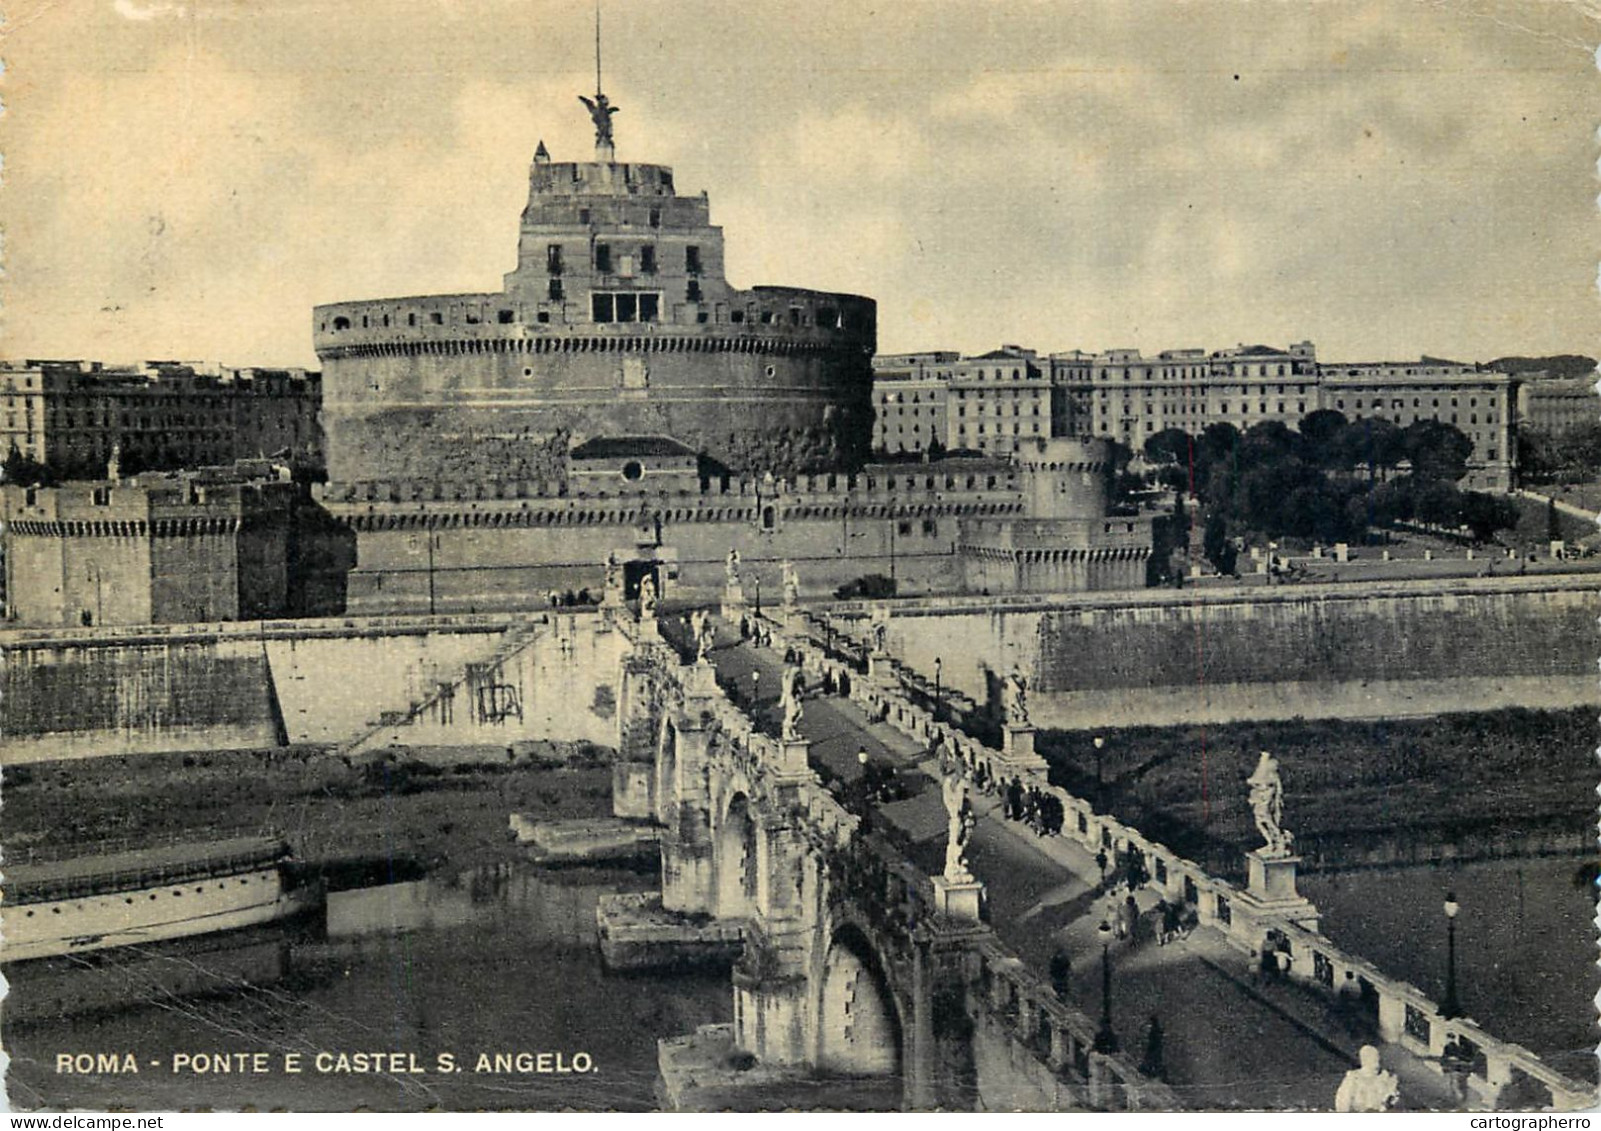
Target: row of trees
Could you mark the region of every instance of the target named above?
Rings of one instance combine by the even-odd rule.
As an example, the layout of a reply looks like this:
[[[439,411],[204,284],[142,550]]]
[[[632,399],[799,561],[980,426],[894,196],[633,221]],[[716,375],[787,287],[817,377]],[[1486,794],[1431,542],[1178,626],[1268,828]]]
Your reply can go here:
[[[1243,432],[1226,423],[1211,424],[1197,437],[1173,428],[1150,437],[1143,451],[1157,482],[1197,496],[1206,514],[1203,550],[1220,571],[1233,573],[1235,540],[1241,537],[1296,538],[1326,542],[1363,541],[1370,529],[1408,520],[1454,528],[1466,524],[1478,540],[1517,523],[1517,508],[1507,499],[1457,488],[1466,471],[1473,443],[1452,425],[1426,420],[1403,428],[1381,418],[1349,421],[1340,413],[1322,409],[1303,418],[1299,432],[1279,422],[1265,422]]]
[[[1525,426],[1518,430],[1518,462],[1521,476],[1525,482],[1546,483],[1571,483],[1591,480],[1601,468],[1601,422],[1583,424],[1556,433]]]

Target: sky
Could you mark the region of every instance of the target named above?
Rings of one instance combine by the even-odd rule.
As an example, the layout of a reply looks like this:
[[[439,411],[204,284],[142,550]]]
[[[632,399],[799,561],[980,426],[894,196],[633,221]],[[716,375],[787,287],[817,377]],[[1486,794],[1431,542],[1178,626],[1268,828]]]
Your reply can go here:
[[[879,302],[879,349],[1163,349],[1312,340],[1328,361],[1596,352],[1598,8],[1577,2],[1193,3],[870,0],[602,0],[606,91],[617,106],[618,159],[673,165],[680,192],[708,192],[735,286],[770,283],[867,294]],[[4,355],[312,366],[311,306],[325,301],[495,289],[512,266],[531,153],[542,138],[557,161],[592,159],[592,129],[576,96],[594,87],[591,0],[12,0],[0,33]]]

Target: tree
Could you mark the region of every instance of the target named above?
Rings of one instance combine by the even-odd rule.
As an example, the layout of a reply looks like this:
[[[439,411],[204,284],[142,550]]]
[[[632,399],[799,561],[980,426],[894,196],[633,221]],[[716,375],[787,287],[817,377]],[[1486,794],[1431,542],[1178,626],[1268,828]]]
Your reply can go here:
[[[1450,528],[1460,525],[1462,516],[1462,494],[1452,483],[1434,480],[1415,485],[1413,493],[1416,517],[1423,522]]]
[[[1366,465],[1370,480],[1376,477],[1380,470],[1389,471],[1407,457],[1402,428],[1382,417],[1356,419],[1342,434],[1341,441],[1344,452],[1345,466]]]
[[[1519,513],[1516,505],[1506,498],[1475,491],[1462,492],[1460,503],[1460,522],[1470,528],[1475,541],[1486,542],[1492,539],[1496,531],[1515,527],[1518,521]]]
[[[1564,481],[1570,482],[1591,477],[1601,468],[1601,423],[1587,423],[1568,429],[1555,439],[1555,448]]]
[[[0,482],[22,486],[50,486],[56,482],[56,477],[49,466],[22,454],[18,448],[13,444],[3,462],[0,462]]]
[[[1161,466],[1176,466],[1187,467],[1191,460],[1192,438],[1181,429],[1169,427],[1149,437],[1143,447],[1143,453],[1148,462]]]
[[[1346,417],[1336,410],[1320,409],[1306,415],[1300,422],[1299,430],[1305,444],[1307,457],[1323,467],[1332,468],[1349,465],[1341,463],[1346,455],[1342,439],[1348,424]]]
[[[1554,438],[1545,431],[1534,427],[1520,426],[1517,435],[1517,460],[1522,479],[1531,482],[1544,482],[1555,478],[1559,470],[1561,461]]]
[[[1472,441],[1457,428],[1449,424],[1432,420],[1422,420],[1408,426],[1403,433],[1402,442],[1407,458],[1411,461],[1413,474],[1420,479],[1456,482],[1466,474],[1468,458],[1473,448]]]
[[[1237,557],[1237,550],[1232,540],[1228,537],[1226,524],[1221,514],[1213,513],[1208,517],[1203,536],[1203,552],[1220,574],[1234,575]]]

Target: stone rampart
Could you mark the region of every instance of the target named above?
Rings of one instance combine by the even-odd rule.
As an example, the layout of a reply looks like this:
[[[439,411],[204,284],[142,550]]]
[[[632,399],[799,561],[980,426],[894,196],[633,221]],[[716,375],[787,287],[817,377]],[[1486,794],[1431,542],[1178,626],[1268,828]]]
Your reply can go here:
[[[1432,579],[1424,581],[1183,592],[1100,593],[1038,602],[1015,598],[991,601],[897,602],[889,631],[891,651],[917,670],[932,671],[939,656],[945,686],[986,702],[997,674],[1019,664],[1028,676],[1035,720],[1041,726],[1072,728],[1112,725],[1136,719],[1153,725],[1294,717],[1384,717],[1440,713],[1461,705],[1567,707],[1601,701],[1594,670],[1598,600],[1594,577],[1566,575],[1507,579]]]
[[[405,713],[463,670],[464,665],[493,652],[511,623],[505,618],[477,617],[430,621],[395,618],[268,622],[246,625],[181,625],[0,633],[0,764],[183,750],[261,748],[297,743],[339,742],[391,712]]]

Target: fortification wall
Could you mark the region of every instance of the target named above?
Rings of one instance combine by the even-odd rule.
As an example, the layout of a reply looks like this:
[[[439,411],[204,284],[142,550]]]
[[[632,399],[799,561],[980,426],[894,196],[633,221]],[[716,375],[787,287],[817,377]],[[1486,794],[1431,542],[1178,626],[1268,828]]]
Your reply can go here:
[[[612,551],[649,557],[656,534],[655,520],[639,523],[637,510],[621,506],[597,512],[609,520],[540,526],[486,524],[436,530],[376,524],[358,534],[358,564],[349,577],[348,606],[352,613],[427,612],[431,600],[437,612],[546,607],[549,591],[602,590],[606,555]],[[661,543],[677,554],[678,577],[667,586],[666,597],[715,601],[721,594],[729,548],[739,549],[747,599],[755,600],[759,583],[764,604],[775,604],[782,596],[781,562],[794,562],[805,596],[826,597],[846,583],[870,574],[893,575],[905,594],[949,592],[961,588],[961,567],[955,552],[957,521],[954,517],[847,517],[775,518],[773,529],[764,529],[758,507],[731,505],[725,518],[681,521],[665,511],[660,527]]]
[[[434,691],[438,683],[459,676],[465,664],[490,655],[503,639],[506,621],[484,618],[460,625],[379,624],[356,621],[277,622],[270,626],[162,626],[156,629],[84,630],[56,634],[17,632],[0,635],[0,764],[164,751],[274,747],[289,743],[341,741],[378,722],[385,711],[404,712]]]
[[[164,644],[127,644],[85,647],[72,645],[46,649],[7,649],[0,673],[0,764],[154,751],[251,748],[281,745],[284,737],[276,722],[265,660],[258,646],[253,653],[235,646],[219,647],[214,641]]]
[[[868,298],[782,289],[730,293],[729,300],[667,309],[658,323],[594,323],[530,309],[501,295],[460,295],[339,304],[317,309],[316,347],[325,367],[323,411],[331,482],[342,483],[437,478],[484,482],[560,478],[567,441],[576,435],[668,434],[738,470],[800,471],[858,464],[870,449],[870,359],[875,339],[876,307]]]
[[[1598,600],[1590,578],[1432,580],[1380,586],[1332,585],[1263,590],[1099,595],[1032,605],[1016,601],[992,608],[898,608],[890,626],[891,652],[924,673],[941,657],[944,685],[986,702],[996,673],[1020,664],[1031,683],[1031,714],[1040,726],[1087,727],[1137,721],[1154,724],[1296,717],[1372,717],[1437,713],[1466,705],[1566,707],[1601,701],[1594,670]]]

